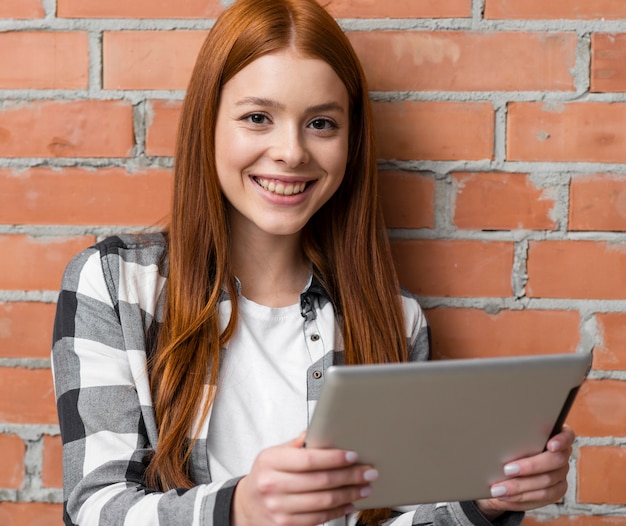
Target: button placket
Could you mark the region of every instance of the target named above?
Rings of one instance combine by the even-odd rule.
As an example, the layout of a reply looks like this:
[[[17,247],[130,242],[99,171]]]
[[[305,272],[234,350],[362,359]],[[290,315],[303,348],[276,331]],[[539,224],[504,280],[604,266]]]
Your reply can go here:
[[[305,321],[304,330],[306,343],[312,363],[316,362],[324,356],[325,349],[324,348],[324,343],[322,339],[315,320]]]

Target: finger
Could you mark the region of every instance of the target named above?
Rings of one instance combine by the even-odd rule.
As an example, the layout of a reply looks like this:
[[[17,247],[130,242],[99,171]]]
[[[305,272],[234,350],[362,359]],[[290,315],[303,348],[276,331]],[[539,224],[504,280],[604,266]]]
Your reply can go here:
[[[575,440],[576,436],[574,432],[570,426],[564,425],[560,432],[553,437],[549,440],[546,446],[547,450],[553,452],[560,450],[566,450],[569,448],[571,448]]]
[[[287,442],[287,443],[283,444],[283,446],[288,447],[294,447],[299,448],[304,447],[306,434],[306,431],[302,431],[297,437]]]
[[[294,514],[280,513],[272,514],[269,518],[269,523],[274,524],[288,524],[292,526],[309,526],[313,524],[323,524],[343,517],[353,512],[355,508],[351,505],[347,505],[330,510]]]
[[[257,477],[257,485],[260,493],[265,495],[280,494],[302,494],[334,489],[367,485],[378,477],[378,472],[370,467],[358,465],[339,469],[296,473],[280,471],[267,471],[260,473]]]
[[[282,446],[274,448],[270,448],[262,452],[258,457],[260,462],[276,470],[290,472],[305,472],[329,470],[355,465],[358,460],[358,455],[352,451],[333,449],[322,449]]]
[[[566,481],[562,480],[555,485],[507,497],[503,497],[498,499],[490,499],[491,507],[496,509],[512,511],[522,511],[534,509],[554,503],[559,502],[565,494],[568,486]]]
[[[534,456],[516,460],[505,465],[503,469],[505,477],[516,477],[534,475],[554,471],[569,465],[569,461],[571,454],[571,446],[564,449],[559,449],[556,451],[546,451]]]
[[[307,513],[332,512],[333,510],[344,509],[351,506],[353,502],[360,500],[370,495],[373,490],[368,486],[351,486],[343,488],[306,493],[299,493],[284,495],[274,495],[264,499],[266,507],[273,513],[281,513],[292,514]]]
[[[526,501],[532,498],[527,495],[553,488],[565,483],[565,488],[567,487],[566,478],[568,470],[568,466],[549,472],[542,473],[538,475],[514,478],[492,485],[490,489],[493,497],[517,501]]]

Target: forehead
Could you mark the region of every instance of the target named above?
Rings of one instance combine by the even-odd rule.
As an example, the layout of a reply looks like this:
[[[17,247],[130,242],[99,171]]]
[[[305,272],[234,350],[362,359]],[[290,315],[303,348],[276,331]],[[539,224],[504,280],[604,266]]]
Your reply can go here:
[[[343,106],[348,104],[348,95],[345,85],[331,66],[323,60],[307,56],[290,49],[262,56],[250,63],[236,74],[223,86],[221,95],[224,102],[235,103],[240,100],[254,98],[264,98],[280,102],[296,104],[301,101],[307,105],[325,103],[331,100]]]

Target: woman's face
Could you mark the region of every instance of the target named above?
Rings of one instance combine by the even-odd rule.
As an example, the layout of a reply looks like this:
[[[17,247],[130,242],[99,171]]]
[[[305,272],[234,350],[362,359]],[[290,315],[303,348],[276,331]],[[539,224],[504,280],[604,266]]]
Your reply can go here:
[[[347,161],[348,147],[349,98],[344,84],[330,66],[322,60],[304,57],[293,50],[285,50],[263,56],[249,64],[226,83],[222,89],[216,124],[215,141],[216,168],[221,188],[229,204],[229,217],[232,231],[236,234],[284,236],[298,234],[312,216],[335,192],[343,179]]]

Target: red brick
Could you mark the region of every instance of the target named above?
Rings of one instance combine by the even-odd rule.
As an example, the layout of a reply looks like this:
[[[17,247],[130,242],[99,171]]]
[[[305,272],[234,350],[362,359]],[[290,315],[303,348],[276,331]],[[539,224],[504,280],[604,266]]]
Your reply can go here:
[[[56,309],[54,304],[23,302],[0,303],[0,358],[49,358],[53,324]]]
[[[595,33],[591,35],[592,51],[591,74],[591,92],[626,92],[626,34],[617,34]],[[624,10],[626,16],[626,7]]]
[[[170,101],[152,100],[149,107],[150,117],[147,122],[146,143],[146,153],[151,156],[173,156],[175,148],[176,138],[182,105],[182,101]]]
[[[0,421],[15,424],[47,424],[52,425],[57,424],[56,405],[51,371],[47,369],[40,369],[32,370],[20,368],[10,368],[0,367]]]
[[[187,0],[176,2],[145,0],[136,0],[132,2],[124,2],[124,0],[114,0],[104,3],[99,0],[58,0],[57,16],[65,18],[96,18],[100,17],[111,18],[212,18],[218,16],[223,9],[222,3],[217,0]],[[467,17],[471,16],[471,0],[422,0],[418,2],[411,0],[396,0],[392,2],[378,3],[362,0],[336,0],[331,3],[320,1],[322,5],[327,6],[333,16],[347,18],[438,18]]]
[[[9,502],[0,502],[0,523],[3,526],[61,526],[63,513],[62,504],[53,504],[38,502],[21,502],[17,503]]]
[[[338,18],[459,18],[471,16],[471,0],[398,0],[377,2],[369,0],[334,0],[330,2],[323,0],[318,0],[322,5],[326,6],[331,14]]]
[[[89,61],[87,32],[39,32],[21,31],[0,33],[0,49],[10,49],[11,53],[0,53],[0,89],[86,89],[88,85],[88,75]]]
[[[626,161],[626,129],[623,124],[626,119],[626,103],[594,102],[552,103],[516,102],[509,104],[507,134],[507,159],[522,161],[589,162],[621,163]]]
[[[60,436],[55,436],[45,435],[43,438],[43,453],[42,478],[43,486],[49,488],[63,488],[62,454],[62,442]]]
[[[592,380],[588,379],[582,385],[568,418],[568,422],[579,436],[587,437],[606,436],[626,436],[626,381],[608,379],[600,380]]]
[[[413,160],[477,160],[493,158],[494,136],[494,110],[491,103],[435,102],[377,102],[373,105],[375,123],[381,159]]]
[[[47,101],[7,104],[0,109],[0,157],[129,157],[134,145],[133,118],[132,106],[129,102],[113,101]]]
[[[531,241],[529,246],[527,270],[528,270],[527,296],[543,298],[622,299],[626,296],[626,245],[614,244],[606,242],[584,241]]]
[[[618,312],[613,312],[609,313],[596,313],[596,317],[601,343],[593,349],[594,361],[594,368],[602,370],[626,370],[626,331],[623,330],[626,325],[626,313]]]
[[[104,3],[100,0],[57,0],[57,16],[61,18],[187,18],[213,18],[217,16],[224,10],[219,0],[179,0],[175,2],[168,0],[134,0],[130,2],[126,0],[108,0]]]
[[[626,204],[626,179],[622,176],[611,174],[593,174],[582,177],[574,177],[570,184],[570,198],[569,221],[568,229],[574,231],[626,231],[626,216],[623,211]]]
[[[626,526],[626,517],[606,516],[594,516],[586,515],[562,516],[556,517],[527,514],[523,521],[524,526]]]
[[[483,310],[458,308],[435,308],[427,311],[426,315],[431,327],[434,357],[439,359],[512,356],[521,355],[575,353],[579,340],[579,315],[576,311],[502,310],[495,314],[489,314]]]
[[[589,446],[580,448],[578,463],[578,503],[626,505],[626,451],[623,447],[615,446]]]
[[[218,16],[223,9],[222,3],[217,0],[187,0],[176,2],[145,0],[136,0],[132,2],[124,2],[124,0],[114,0],[104,3],[99,0],[58,0],[57,16],[65,18],[96,18],[100,17],[111,18],[212,18]],[[467,17],[471,16],[471,0],[422,0],[418,2],[411,0],[395,0],[391,2],[375,3],[363,0],[336,0],[331,3],[320,1],[322,5],[327,6],[333,16],[343,18],[438,18]]]
[[[106,168],[93,171],[77,168],[66,168],[59,171],[42,168],[35,168],[22,172],[13,172],[9,170],[0,170],[0,223],[15,224],[110,225],[151,225],[161,221],[168,213],[171,191],[171,174],[169,170],[151,169],[130,173],[121,168]],[[50,199],[51,195],[63,196],[63,199]]]
[[[557,226],[551,215],[556,203],[548,190],[537,188],[528,174],[488,172],[490,173],[457,173],[451,175],[456,183],[454,217],[454,224],[461,229],[495,230],[540,229],[554,230]]]
[[[26,19],[41,18],[45,16],[45,11],[43,5],[43,0],[3,0],[0,3],[0,18],[9,19]]]
[[[621,0],[549,0],[486,0],[485,7],[485,18],[524,19],[618,19],[626,18],[626,4]]]
[[[44,237],[36,238],[25,235],[0,235],[0,252],[3,256],[0,260],[0,290],[58,290],[63,272],[71,257],[94,242],[95,238],[91,236],[57,237]]]
[[[434,228],[434,179],[414,173],[394,171],[385,171],[380,173],[379,191],[387,228]]]
[[[25,471],[24,464],[24,456],[26,449],[25,442],[17,435],[0,434],[0,465],[2,465],[0,472],[0,488],[5,488],[18,489],[22,486]]]
[[[421,296],[470,297],[505,297],[511,295],[511,276],[514,249],[513,243],[503,242],[488,242],[464,240],[407,240],[397,239],[392,241],[392,248],[401,283],[414,293]]]
[[[570,70],[575,66],[577,41],[575,33],[484,32],[439,31],[435,32],[378,31],[349,33],[349,37],[362,61],[370,89],[381,91],[407,90],[482,91],[536,90],[571,91],[575,89],[573,76]]]
[[[206,31],[139,31],[105,32],[103,39],[103,85],[105,89],[150,90],[148,89],[182,90],[186,88],[200,48],[207,35]]]

